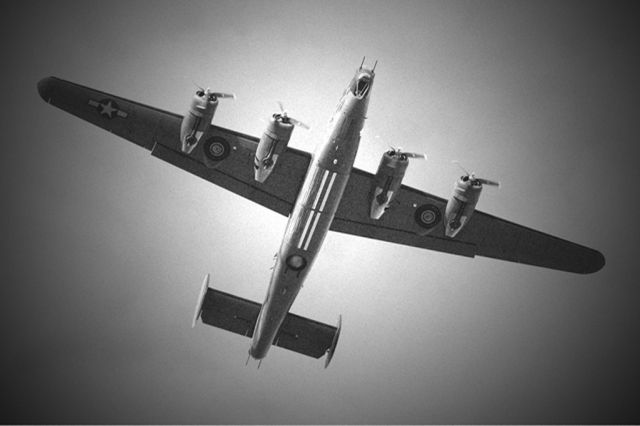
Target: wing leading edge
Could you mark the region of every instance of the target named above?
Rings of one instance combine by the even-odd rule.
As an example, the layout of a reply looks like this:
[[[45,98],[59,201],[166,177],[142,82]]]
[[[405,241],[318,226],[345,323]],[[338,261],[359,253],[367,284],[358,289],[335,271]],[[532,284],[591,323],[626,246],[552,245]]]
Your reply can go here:
[[[216,140],[225,148],[223,158],[213,168],[208,165],[203,142],[189,155],[181,153],[179,137],[182,116],[53,77],[48,77],[38,82],[38,91],[44,100],[57,107],[149,150],[154,156],[283,215],[288,215],[291,211],[312,157],[308,152],[287,148],[274,171],[265,183],[258,183],[254,181],[253,162],[258,138],[213,125],[209,127],[208,140]],[[576,273],[593,273],[605,265],[604,256],[596,250],[519,225],[476,210],[464,229],[453,239],[445,236],[442,221],[446,200],[419,190],[403,185],[392,207],[378,220],[369,219],[369,199],[373,174],[354,168],[330,230],[396,243],[471,257],[482,256]]]

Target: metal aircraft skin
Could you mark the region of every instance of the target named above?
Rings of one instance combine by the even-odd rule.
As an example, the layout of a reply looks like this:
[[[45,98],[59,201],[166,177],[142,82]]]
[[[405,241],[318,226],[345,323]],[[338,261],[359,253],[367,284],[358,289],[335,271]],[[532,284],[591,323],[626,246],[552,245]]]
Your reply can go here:
[[[332,118],[329,138],[320,145],[312,158],[303,184],[288,222],[276,259],[266,299],[263,304],[256,325],[250,352],[251,356],[258,359],[264,358],[276,336],[279,328],[295,299],[319,251],[333,219],[347,184],[359,145],[361,131],[365,121],[374,75],[372,70],[360,68],[344,93]]]
[[[199,88],[185,117],[52,77],[41,79],[37,90],[46,102],[150,150],[152,155],[288,217],[288,222],[275,262],[266,298],[262,305],[209,287],[209,275],[205,279],[193,319],[252,338],[249,356],[261,361],[273,344],[317,359],[326,354],[325,367],[334,356],[342,321],[335,327],[292,314],[290,309],[319,252],[327,232],[331,230],[402,244],[472,257],[478,255],[577,273],[594,273],[605,265],[601,252],[474,210],[483,184],[498,184],[469,174],[457,183],[452,197],[447,200],[401,184],[408,158],[425,157],[393,149],[383,155],[376,175],[353,167],[365,121],[376,68],[366,68],[363,61],[344,92],[331,119],[329,137],[319,145],[313,155],[287,146],[293,127],[306,125],[288,116],[284,108],[273,116],[261,139],[212,125],[218,98],[235,96]]]

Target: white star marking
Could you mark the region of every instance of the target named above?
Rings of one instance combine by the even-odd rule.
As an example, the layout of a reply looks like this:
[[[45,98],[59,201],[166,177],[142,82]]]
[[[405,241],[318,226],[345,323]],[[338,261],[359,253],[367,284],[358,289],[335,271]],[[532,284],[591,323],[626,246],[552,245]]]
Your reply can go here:
[[[100,104],[102,108],[101,109],[100,113],[108,116],[108,118],[112,118],[114,112],[119,111],[115,108],[113,108],[112,101],[109,100],[106,104]]]

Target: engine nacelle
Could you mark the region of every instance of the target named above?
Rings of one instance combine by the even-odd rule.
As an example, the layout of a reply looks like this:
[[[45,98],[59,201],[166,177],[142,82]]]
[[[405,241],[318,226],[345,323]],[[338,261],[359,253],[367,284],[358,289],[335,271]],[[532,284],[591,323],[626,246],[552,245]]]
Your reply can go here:
[[[290,139],[294,125],[293,123],[283,120],[282,115],[278,114],[274,114],[271,118],[259,142],[254,159],[254,164],[255,180],[262,183],[266,180],[273,170],[279,157],[285,149]]]
[[[200,141],[207,130],[214,116],[218,103],[218,98],[207,90],[198,90],[195,94],[193,98],[188,112],[183,119],[181,126],[180,138],[181,142],[181,148],[184,153],[190,154]]]
[[[454,185],[454,189],[452,197],[448,201],[445,212],[445,233],[448,237],[452,238],[456,236],[468,222],[474,211],[479,199],[483,185],[476,180],[467,176],[463,176],[458,179]]]
[[[374,178],[371,193],[371,202],[370,217],[373,219],[379,219],[383,214],[395,197],[400,187],[409,162],[407,157],[404,153],[391,149],[383,154],[378,169]]]

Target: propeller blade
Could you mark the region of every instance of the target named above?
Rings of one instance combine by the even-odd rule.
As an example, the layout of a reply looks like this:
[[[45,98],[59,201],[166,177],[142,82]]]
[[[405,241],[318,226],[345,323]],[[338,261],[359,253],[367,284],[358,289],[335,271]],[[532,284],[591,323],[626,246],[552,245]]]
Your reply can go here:
[[[211,92],[209,87],[206,88],[206,89],[201,86],[194,81],[192,80],[192,84],[198,89],[199,95],[199,96],[210,95],[208,96],[213,96],[219,98],[231,98],[236,99],[236,95],[233,93]]]
[[[453,160],[452,163],[457,165],[465,174],[465,175],[470,176],[473,174],[471,173],[469,173],[457,160]]]
[[[482,178],[476,178],[476,182],[477,181],[484,185],[487,185],[499,187],[500,186],[500,182],[490,180]]]
[[[311,128],[306,124],[302,122],[291,117],[287,117],[287,119],[292,125],[302,127],[308,130]]]
[[[231,98],[235,100],[236,99],[236,95],[233,93],[225,93],[217,92],[213,92],[209,94],[212,95],[218,98]]]
[[[192,84],[200,91],[204,92],[205,90],[204,88],[196,83],[192,79]]]
[[[277,103],[280,109],[283,122],[289,123],[295,126],[302,127],[306,129],[310,129],[310,127],[306,124],[298,120],[288,116],[288,113],[283,104],[281,101],[277,101]]]
[[[390,150],[396,155],[402,155],[408,158],[423,159],[427,160],[427,154],[423,153],[403,152],[401,147],[397,147],[397,148],[390,145],[389,146]]]
[[[406,152],[402,152],[405,156],[409,158],[422,159],[427,159],[427,155],[424,153],[416,153]]]

